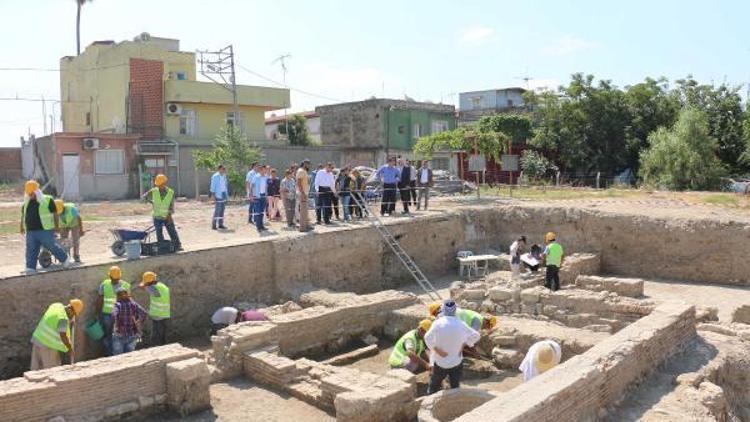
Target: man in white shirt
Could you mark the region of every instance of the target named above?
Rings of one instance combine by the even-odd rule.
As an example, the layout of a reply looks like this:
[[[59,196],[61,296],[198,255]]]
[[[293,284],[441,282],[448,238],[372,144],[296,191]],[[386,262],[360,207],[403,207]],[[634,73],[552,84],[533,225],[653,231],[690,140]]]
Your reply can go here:
[[[226,171],[224,165],[219,165],[216,173],[212,175],[210,183],[210,193],[215,204],[212,226],[212,230],[221,229],[227,229],[224,225],[224,215],[226,203],[228,199],[228,186]]]
[[[267,190],[268,178],[265,166],[260,166],[258,172],[254,177],[250,185],[250,192],[249,196],[254,205],[253,217],[258,232],[261,233],[268,230],[264,225],[263,218],[265,211],[267,200]]]
[[[332,208],[332,196],[334,192],[335,184],[335,179],[333,173],[333,164],[329,162],[324,169],[317,172],[314,182],[315,190],[318,194],[318,198],[321,202],[321,211],[323,222],[327,225],[331,224]],[[317,224],[321,224],[319,220]]]
[[[240,311],[236,308],[227,306],[220,308],[212,314],[211,321],[212,329],[211,334],[214,335],[220,330],[240,321]]]
[[[259,166],[258,162],[253,162],[250,169],[246,175],[245,183],[247,196],[249,205],[248,210],[248,223],[253,225],[254,221],[253,217],[254,209],[254,205],[250,194],[253,181],[258,172],[260,166]]]
[[[512,243],[509,250],[510,254],[511,260],[510,264],[512,273],[512,279],[515,280],[520,276],[521,256],[526,245],[526,236],[520,236],[517,240]]]
[[[442,306],[442,316],[433,323],[430,329],[425,335],[425,342],[427,346],[433,353],[434,363],[428,387],[427,393],[432,394],[440,390],[444,379],[448,376],[451,388],[458,388],[460,384],[463,356],[462,351],[465,346],[472,347],[480,340],[480,333],[472,329],[455,316],[457,307],[455,302],[451,299],[447,299]]]
[[[537,376],[545,372],[559,364],[561,360],[561,347],[557,342],[550,340],[543,340],[532,345],[518,369],[523,373],[524,381],[528,381]]]

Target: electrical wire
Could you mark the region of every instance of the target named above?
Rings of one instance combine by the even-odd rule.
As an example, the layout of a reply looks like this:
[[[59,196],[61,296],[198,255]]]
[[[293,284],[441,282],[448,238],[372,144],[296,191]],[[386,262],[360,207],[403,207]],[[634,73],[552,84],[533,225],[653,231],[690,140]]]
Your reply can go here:
[[[338,99],[319,94],[314,93],[296,88],[290,86],[280,82],[247,68],[241,65],[237,64],[237,67],[253,75],[266,81],[274,84],[291,90],[305,95],[322,99],[329,101],[340,102],[345,102],[345,101]]]

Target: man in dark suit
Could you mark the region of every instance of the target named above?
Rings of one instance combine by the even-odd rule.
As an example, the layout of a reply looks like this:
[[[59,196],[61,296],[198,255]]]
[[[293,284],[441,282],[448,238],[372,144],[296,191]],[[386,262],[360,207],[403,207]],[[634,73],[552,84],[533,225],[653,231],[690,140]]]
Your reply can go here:
[[[401,169],[401,176],[400,181],[398,185],[403,206],[402,214],[409,214],[409,204],[411,201],[411,187],[410,185],[411,175],[414,170],[411,166],[409,160],[406,160]]]

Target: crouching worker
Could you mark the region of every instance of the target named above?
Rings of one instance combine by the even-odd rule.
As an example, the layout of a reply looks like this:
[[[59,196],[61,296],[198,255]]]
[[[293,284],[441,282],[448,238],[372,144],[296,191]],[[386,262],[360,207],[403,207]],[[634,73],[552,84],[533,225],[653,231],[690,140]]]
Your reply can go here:
[[[57,214],[59,215],[60,235],[61,239],[71,238],[72,242],[73,259],[77,263],[81,263],[80,252],[80,238],[85,234],[81,217],[78,209],[75,204],[70,203],[66,203],[61,199],[54,199]]]
[[[523,373],[524,381],[528,381],[537,376],[551,369],[559,364],[561,360],[561,348],[559,344],[551,340],[543,340],[532,345],[518,369]]]
[[[80,299],[72,299],[67,306],[60,303],[54,303],[49,306],[39,322],[32,336],[32,353],[30,369],[35,370],[46,369],[62,365],[60,353],[69,353],[71,363],[75,361],[71,332],[71,320],[82,313],[84,304]]]
[[[497,317],[490,315],[483,315],[470,309],[458,308],[455,315],[470,328],[481,333],[485,333],[493,329],[497,323]]]
[[[403,335],[396,343],[389,358],[389,365],[394,369],[403,368],[415,374],[430,369],[429,359],[427,355],[424,339],[425,334],[430,328],[432,324],[432,320],[426,319],[420,322],[418,328],[412,330]]]

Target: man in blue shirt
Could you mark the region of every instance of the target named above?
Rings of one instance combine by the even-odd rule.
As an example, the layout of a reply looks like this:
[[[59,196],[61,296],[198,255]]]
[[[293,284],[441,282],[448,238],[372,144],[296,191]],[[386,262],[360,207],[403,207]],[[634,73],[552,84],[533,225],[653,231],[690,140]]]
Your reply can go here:
[[[265,213],[267,194],[268,177],[266,175],[266,170],[265,166],[260,166],[257,173],[250,184],[250,201],[254,204],[253,216],[256,227],[259,233],[268,230],[263,224],[263,217]]]
[[[381,216],[384,216],[385,214],[392,215],[395,211],[396,194],[397,186],[400,180],[400,171],[395,166],[397,160],[393,157],[388,159],[388,164],[380,167],[375,177],[383,184],[383,192],[381,204]]]
[[[224,225],[224,215],[226,203],[228,199],[228,188],[226,172],[224,165],[219,165],[216,173],[212,174],[210,185],[210,194],[215,204],[215,207],[211,227],[213,230],[220,229],[227,229]]]

